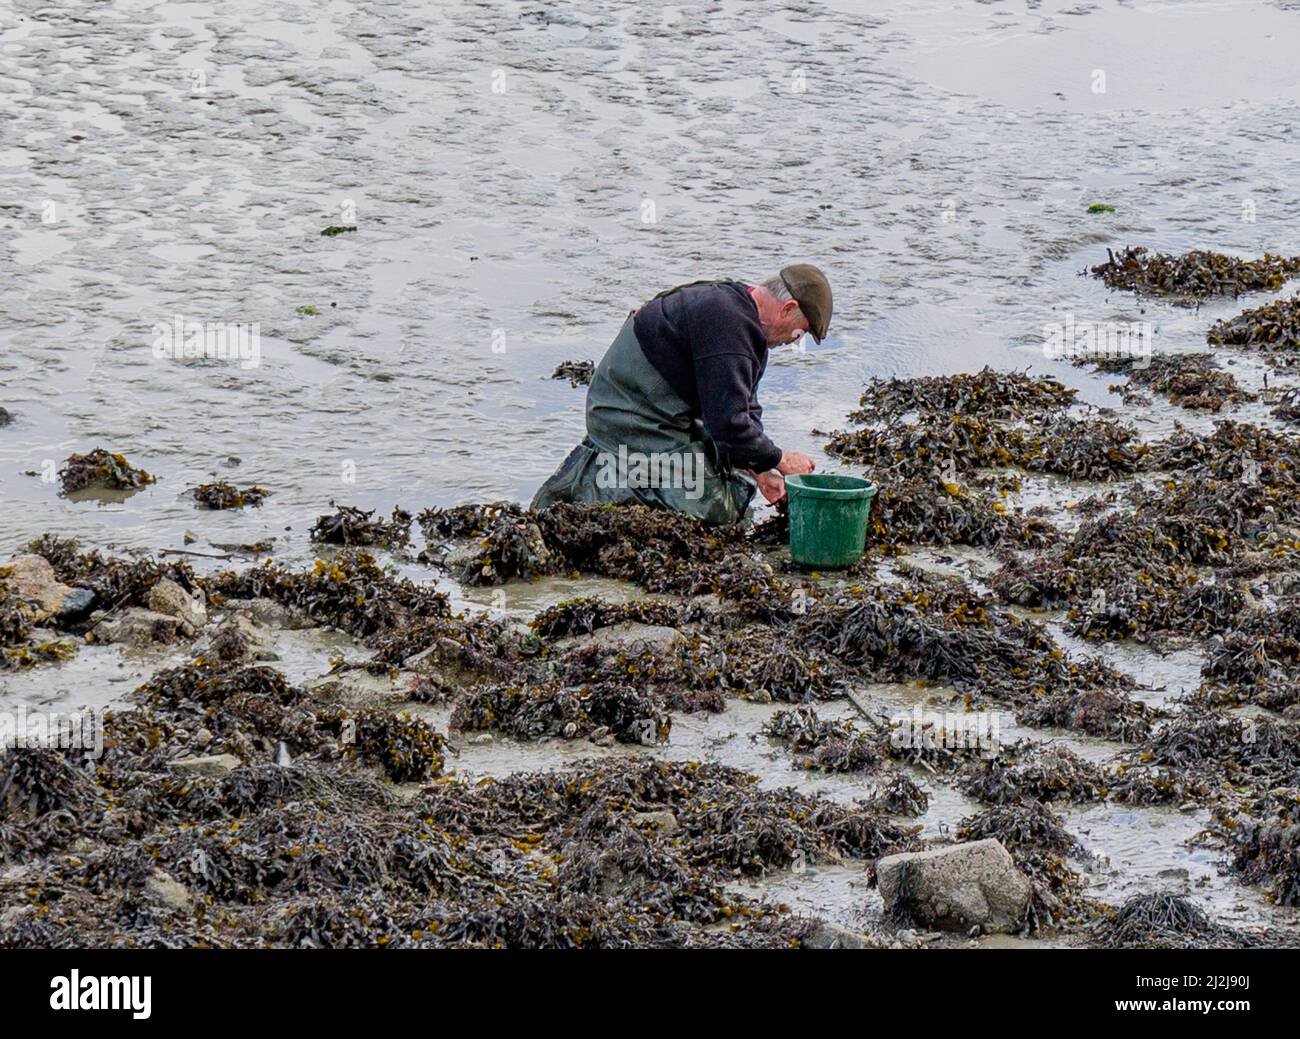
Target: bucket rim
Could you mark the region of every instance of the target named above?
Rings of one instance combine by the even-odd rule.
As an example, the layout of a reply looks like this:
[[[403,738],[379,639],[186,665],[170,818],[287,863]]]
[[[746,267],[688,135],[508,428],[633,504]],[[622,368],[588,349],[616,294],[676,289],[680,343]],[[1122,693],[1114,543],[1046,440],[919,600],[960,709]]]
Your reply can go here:
[[[858,481],[860,486],[836,487],[822,486],[806,483],[804,475],[791,475],[784,478],[788,493],[809,497],[848,499],[868,499],[874,497],[878,489],[875,483],[865,478],[842,474],[809,474],[819,476],[834,476],[840,479]]]

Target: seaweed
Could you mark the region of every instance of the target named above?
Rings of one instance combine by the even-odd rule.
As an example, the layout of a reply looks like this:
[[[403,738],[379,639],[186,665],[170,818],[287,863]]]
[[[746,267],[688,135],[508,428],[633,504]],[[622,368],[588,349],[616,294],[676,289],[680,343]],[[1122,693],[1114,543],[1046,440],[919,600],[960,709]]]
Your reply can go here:
[[[337,509],[334,515],[319,516],[308,534],[313,542],[345,546],[370,546],[399,547],[409,543],[411,515],[399,507],[394,508],[391,519],[387,522],[374,519],[374,510],[365,510],[348,506],[336,506],[332,500],[329,504]]]
[[[677,627],[684,623],[685,609],[679,604],[660,599],[637,600],[624,603],[610,603],[598,597],[580,597],[562,601],[539,612],[530,622],[530,626],[539,636],[549,639],[590,633],[600,628],[628,622]]]
[[[104,487],[122,490],[138,490],[156,482],[157,478],[143,469],[133,467],[123,455],[110,453],[103,448],[96,448],[87,454],[71,456],[63,462],[58,473],[63,494],[68,494],[92,487]]]
[[[539,684],[484,684],[466,690],[458,700],[448,725],[453,732],[494,730],[523,741],[547,737],[586,738],[605,731],[611,733],[617,741],[651,746],[667,741],[671,728],[671,717],[653,698],[629,686],[603,682],[574,688],[550,682]]]
[[[987,803],[995,805],[1060,800],[1072,803],[1087,803],[1104,800],[1107,794],[1107,777],[1101,768],[1083,759],[1066,747],[1047,745],[1034,748],[1029,760],[1017,761],[1026,752],[1022,749],[1009,749],[1008,754],[1014,763],[1009,764],[1001,758],[967,763],[958,777],[957,784],[962,791]]]
[[[778,712],[764,726],[764,733],[788,746],[794,752],[807,755],[796,759],[797,767],[833,772],[850,772],[873,771],[884,761],[881,734],[863,732],[847,721],[821,720],[813,708],[804,706]]]
[[[568,379],[572,388],[582,385],[589,385],[595,369],[594,361],[586,360],[578,361],[566,360],[559,365],[552,374],[551,379]]]
[[[1276,904],[1290,906],[1300,905],[1300,789],[1293,786],[1281,786],[1253,799],[1241,808],[1225,805],[1217,806],[1213,811],[1208,836],[1217,839],[1226,846],[1231,856],[1231,866],[1244,884],[1263,886],[1270,901]]]
[[[78,540],[46,534],[29,543],[26,550],[47,559],[61,582],[94,590],[97,607],[109,611],[127,606],[146,606],[151,589],[161,580],[167,579],[175,582],[192,593],[204,586],[188,564],[181,562],[161,562],[149,557],[128,560],[116,557],[105,557],[97,551],[83,552]],[[73,627],[88,627],[91,622],[87,621]]]
[[[309,571],[292,572],[270,562],[240,571],[224,571],[210,576],[202,582],[211,595],[239,598],[268,597],[285,606],[302,610],[313,619],[362,638],[393,631],[418,620],[449,617],[451,612],[444,593],[387,574],[367,552],[342,552],[330,560],[317,560]]]
[[[1255,308],[1248,309],[1235,317],[1216,322],[1207,332],[1206,339],[1210,345],[1234,347],[1258,351],[1271,363],[1279,366],[1293,364],[1300,360],[1300,295],[1292,298],[1275,300]]]
[[[381,764],[389,778],[399,783],[425,780],[441,773],[444,763],[442,752],[443,737],[422,720],[406,714],[397,715],[377,710],[365,711],[355,719],[355,744],[357,752]]]
[[[211,510],[241,509],[247,507],[259,507],[270,492],[261,487],[253,485],[240,490],[235,486],[223,480],[208,484],[201,484],[194,488],[191,493],[197,503]]]
[[[1258,396],[1241,388],[1232,374],[1221,370],[1210,353],[1156,355],[1145,359],[1120,357],[1104,359],[1096,362],[1097,369],[1106,373],[1127,375],[1130,386],[1141,386],[1168,397],[1172,403],[1188,410],[1220,411],[1225,404],[1256,401]]]
[[[1108,287],[1129,290],[1144,294],[1182,299],[1203,299],[1214,296],[1230,295],[1234,297],[1247,292],[1277,289],[1300,271],[1300,257],[1289,258],[1266,253],[1260,260],[1244,260],[1205,250],[1195,250],[1179,255],[1150,252],[1146,247],[1127,247],[1117,255],[1108,248],[1108,261],[1090,268],[1091,276],[1102,279]]]
[[[910,412],[932,412],[1007,420],[1034,414],[1048,414],[1066,409],[1074,403],[1077,392],[1051,377],[1033,377],[1021,372],[1000,372],[986,366],[979,373],[899,379],[872,378],[861,397],[859,410],[849,414],[850,421],[865,424],[903,416]]]
[[[1257,938],[1213,921],[1205,911],[1185,896],[1162,893],[1132,895],[1118,908],[1101,917],[1093,926],[1093,936],[1103,946],[1115,948],[1146,948],[1169,949],[1205,948],[1251,948],[1260,944]]]

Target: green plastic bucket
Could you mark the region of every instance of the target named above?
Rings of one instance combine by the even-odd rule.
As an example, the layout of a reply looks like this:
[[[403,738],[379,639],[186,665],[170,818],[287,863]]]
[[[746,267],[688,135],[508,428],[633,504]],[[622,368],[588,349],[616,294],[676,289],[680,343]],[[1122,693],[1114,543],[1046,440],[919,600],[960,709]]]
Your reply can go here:
[[[788,508],[791,557],[796,564],[810,568],[827,569],[847,567],[863,556],[870,510],[877,488],[867,480],[851,476],[811,474],[785,476],[785,485],[789,499]]]

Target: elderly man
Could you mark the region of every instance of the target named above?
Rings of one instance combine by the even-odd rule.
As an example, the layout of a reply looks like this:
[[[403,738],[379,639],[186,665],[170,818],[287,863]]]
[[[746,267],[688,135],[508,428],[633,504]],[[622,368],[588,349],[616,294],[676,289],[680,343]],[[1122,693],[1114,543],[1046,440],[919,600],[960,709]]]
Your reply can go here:
[[[742,520],[757,488],[769,503],[785,497],[784,476],[812,472],[815,462],[805,454],[781,451],[764,433],[756,391],[766,367],[769,347],[794,342],[810,331],[819,344],[826,334],[832,311],[831,289],[823,273],[811,264],[792,264],[763,283],[751,286],[737,281],[700,281],[662,292],[631,314],[593,374],[586,401],[586,437],[539,490],[531,505],[538,510],[560,502],[638,503],[680,511],[717,525]]]

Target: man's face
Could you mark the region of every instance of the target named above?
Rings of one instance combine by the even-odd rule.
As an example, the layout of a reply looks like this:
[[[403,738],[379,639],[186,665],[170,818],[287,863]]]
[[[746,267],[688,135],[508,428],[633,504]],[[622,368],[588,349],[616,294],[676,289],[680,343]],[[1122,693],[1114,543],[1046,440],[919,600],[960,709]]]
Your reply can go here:
[[[781,304],[776,318],[765,331],[768,346],[786,345],[797,341],[810,330],[809,322],[802,312],[797,301],[787,300]]]

